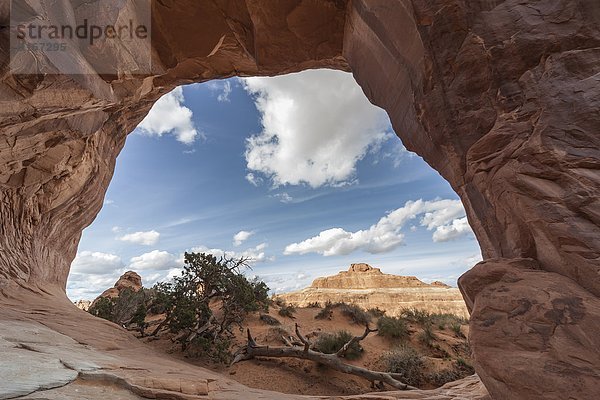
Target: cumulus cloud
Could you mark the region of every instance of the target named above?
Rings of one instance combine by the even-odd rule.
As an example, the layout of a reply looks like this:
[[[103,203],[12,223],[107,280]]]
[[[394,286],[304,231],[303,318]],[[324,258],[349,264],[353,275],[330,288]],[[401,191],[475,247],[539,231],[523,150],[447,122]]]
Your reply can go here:
[[[71,271],[74,273],[97,274],[110,274],[124,266],[124,265],[120,257],[116,255],[108,253],[86,251],[82,251],[77,254],[71,265]]]
[[[154,230],[149,231],[142,231],[123,235],[117,239],[119,240],[136,244],[145,245],[149,246],[157,243],[160,237],[160,233]]]
[[[421,200],[406,202],[404,206],[393,211],[381,218],[378,222],[367,229],[350,232],[338,227],[325,230],[313,237],[298,243],[293,243],[287,246],[284,251],[285,255],[298,254],[317,253],[325,256],[346,255],[358,250],[374,254],[389,252],[404,244],[405,235],[401,231],[405,224],[421,215],[420,225],[434,231],[432,236],[434,241],[438,242],[456,239],[472,232],[466,220],[464,208],[459,200],[444,199],[444,200],[425,201]]]
[[[265,274],[260,276],[260,279],[264,281],[273,293],[278,294],[298,290],[311,284],[310,275],[302,272],[295,273],[293,272],[280,272],[273,274]]]
[[[134,271],[163,271],[182,266],[182,260],[177,256],[165,251],[153,250],[153,251],[131,258],[128,268]]]
[[[254,96],[257,108],[261,115],[263,128],[262,132],[247,139],[245,155],[248,169],[252,172],[246,177],[250,183],[259,184],[255,174],[261,174],[272,182],[273,186],[305,184],[315,187],[348,183],[355,180],[356,164],[371,150],[390,138],[388,119],[384,111],[370,104],[350,73],[330,70],[313,70],[279,77],[256,77],[243,79],[245,90]]]
[[[185,100],[182,86],[177,88],[160,98],[153,106],[149,113],[145,118],[138,126],[140,133],[152,136],[162,136],[168,133],[172,133],[178,141],[188,145],[193,143],[199,134],[194,125],[192,118],[193,114],[191,110],[183,105]]]
[[[466,235],[472,232],[472,230],[468,223],[468,221],[466,217],[463,218],[455,219],[449,224],[436,227],[435,231],[433,234],[433,240],[436,242],[444,242],[456,239]]]
[[[71,265],[71,272],[68,280],[67,291],[69,295],[73,300],[84,299],[94,300],[103,290],[113,286],[125,267],[120,257],[114,254],[100,252],[82,251],[77,254]]]
[[[235,247],[239,246],[244,242],[250,238],[255,233],[252,231],[246,231],[242,230],[237,233],[233,236],[233,243]]]
[[[249,263],[257,263],[267,261],[273,259],[271,257],[267,257],[265,251],[267,244],[262,242],[261,244],[243,251],[235,251],[225,250],[217,248],[211,248],[204,246],[199,246],[192,248],[192,252],[203,253],[207,253],[212,254],[217,257],[224,256],[231,258],[247,258]]]

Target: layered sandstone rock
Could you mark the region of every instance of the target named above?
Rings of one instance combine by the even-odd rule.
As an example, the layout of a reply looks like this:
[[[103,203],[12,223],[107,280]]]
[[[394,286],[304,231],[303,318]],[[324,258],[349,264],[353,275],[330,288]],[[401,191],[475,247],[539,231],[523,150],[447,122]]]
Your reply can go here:
[[[74,302],[74,305],[79,309],[84,311],[88,311],[91,306],[92,302],[93,301],[87,300],[85,300],[81,299],[83,300],[78,300]]]
[[[114,298],[119,296],[122,291],[126,289],[131,290],[135,292],[139,291],[142,287],[142,279],[140,275],[133,271],[127,271],[119,278],[113,287],[106,290],[98,297],[101,298]]]
[[[395,130],[407,148],[416,152],[449,181],[462,200],[486,260],[495,259],[493,268],[478,267],[463,277],[460,284],[472,312],[472,328],[477,370],[496,399],[595,399],[600,385],[600,364],[589,358],[597,329],[593,322],[600,289],[600,122],[600,3],[589,0],[288,0],[266,2],[257,0],[162,0],[153,2],[152,75],[134,75],[136,58],[113,62],[117,74],[104,76],[87,67],[84,55],[72,46],[57,59],[31,51],[20,59],[24,66],[40,68],[37,75],[11,75],[8,70],[8,4],[0,2],[0,161],[0,292],[3,301],[16,298],[23,291],[63,298],[66,281],[82,230],[91,223],[99,210],[124,139],[146,114],[154,101],[177,85],[239,75],[270,75],[321,67],[351,70],[371,101],[387,110]],[[114,21],[102,8],[108,2],[83,2],[73,9],[70,2],[22,0],[21,5],[53,12],[56,16],[81,19],[90,14],[107,24]],[[60,62],[70,58],[87,69],[84,75],[60,75]],[[536,272],[503,274],[524,258],[531,259]],[[118,2],[118,19],[128,19],[135,10],[128,0]],[[534,343],[515,343],[515,335],[543,331]],[[111,62],[115,49],[100,44],[93,53]],[[536,299],[527,313],[509,299]],[[515,356],[529,373],[507,366]],[[566,373],[578,386],[560,386]],[[556,350],[565,339],[569,344],[569,354]],[[46,304],[61,308],[68,302],[46,300]],[[10,302],[10,307],[27,309],[27,304]],[[139,49],[124,49],[134,56]]]
[[[336,303],[340,302],[357,305],[365,309],[376,308],[386,311],[386,315],[393,316],[399,316],[404,309],[414,309],[426,311],[432,313],[451,313],[468,319],[468,312],[459,290],[440,283],[429,285],[412,276],[401,276],[382,273],[378,268],[374,268],[367,264],[352,264],[348,271],[343,271],[333,276],[316,278],[310,287],[298,291],[275,296],[289,304],[301,307],[306,307],[313,303],[325,304],[329,302]]]

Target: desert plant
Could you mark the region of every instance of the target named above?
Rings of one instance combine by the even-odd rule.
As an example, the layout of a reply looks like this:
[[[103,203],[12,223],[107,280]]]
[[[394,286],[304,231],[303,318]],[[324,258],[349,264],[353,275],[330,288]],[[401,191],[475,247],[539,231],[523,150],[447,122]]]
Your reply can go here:
[[[259,318],[260,318],[260,320],[268,325],[281,325],[281,322],[275,318],[267,314],[261,314]]]
[[[114,309],[114,304],[113,300],[107,297],[101,297],[96,300],[88,310],[89,313],[97,317],[112,321]]]
[[[324,333],[320,335],[314,345],[314,348],[319,351],[326,354],[332,354],[336,353],[347,343],[353,338],[352,334],[345,330],[341,330],[333,333]],[[344,356],[346,358],[350,360],[359,359],[362,355],[363,349],[359,342],[357,341],[351,344]]]
[[[433,327],[430,323],[426,323],[423,327],[423,331],[420,335],[419,338],[421,342],[431,347],[434,340],[437,340],[437,337],[433,331]]]
[[[96,316],[113,322],[125,327],[137,329],[143,335],[147,325],[145,321],[147,310],[147,306],[152,292],[143,288],[137,291],[127,288],[121,290],[118,296],[113,298],[102,297],[96,300],[88,312]]]
[[[451,324],[451,328],[454,333],[456,337],[461,338],[465,338],[465,335],[463,334],[461,329],[462,327],[460,323],[455,322]]]
[[[307,308],[321,308],[321,307],[320,303],[316,302],[309,302],[307,306]]]
[[[377,322],[378,335],[391,339],[399,339],[404,340],[409,338],[410,334],[408,327],[405,321],[401,318],[393,317],[381,316]]]
[[[355,305],[342,304],[339,305],[340,311],[343,315],[350,319],[353,323],[365,326],[370,323],[372,319],[371,315],[361,308]]]
[[[472,365],[471,365],[462,358],[458,358],[456,361],[456,367],[467,372],[468,372],[470,376],[471,374],[475,373],[475,370]]]
[[[456,315],[447,313],[430,313],[429,316],[429,320],[432,324],[440,326],[444,326],[451,325],[456,323],[462,325],[469,322],[465,319]]]
[[[322,320],[327,319],[331,319],[333,316],[333,308],[331,305],[327,305],[319,311],[315,316],[315,319]]]
[[[293,319],[295,319],[294,315],[293,315],[296,311],[295,307],[291,305],[282,305],[277,313],[281,316]]]
[[[469,364],[463,359],[459,357],[451,368],[433,372],[428,375],[428,380],[436,386],[441,386],[449,382],[455,381],[466,377],[471,375],[475,372],[473,367]]]
[[[157,334],[162,328],[167,327],[169,331],[178,335],[176,339],[191,356],[204,354],[221,362],[225,359],[220,352],[227,346],[232,335],[232,326],[241,326],[242,321],[249,312],[264,310],[268,302],[268,288],[263,282],[256,280],[249,281],[241,272],[242,268],[247,266],[246,259],[217,258],[211,254],[197,253],[185,253],[185,265],[181,276],[174,278],[173,282],[154,286],[154,302],[149,308],[164,310],[165,318],[152,334]]]
[[[426,379],[430,382],[437,387],[442,386],[447,383],[460,379],[464,377],[458,369],[454,368],[448,368],[450,369],[445,369],[432,372],[428,374]]]
[[[423,324],[430,322],[431,315],[427,312],[423,310],[413,309],[404,309],[401,313],[402,316],[409,321],[416,323]]]
[[[402,381],[413,386],[417,386],[421,384],[424,378],[423,371],[425,364],[424,358],[413,348],[407,345],[403,345],[385,354],[382,358],[386,371],[399,374],[402,376]]]
[[[367,310],[367,314],[368,312],[372,317],[377,318],[383,317],[385,314],[385,310],[382,310],[377,307],[373,308],[371,308]]]

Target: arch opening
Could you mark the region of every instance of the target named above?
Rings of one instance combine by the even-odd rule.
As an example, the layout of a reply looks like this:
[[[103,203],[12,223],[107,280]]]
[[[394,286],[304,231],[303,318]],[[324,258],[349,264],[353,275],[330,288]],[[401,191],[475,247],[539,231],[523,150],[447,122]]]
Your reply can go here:
[[[481,257],[477,244],[466,222],[465,211],[449,185],[419,157],[405,150],[392,130],[385,112],[370,104],[350,74],[328,70],[316,70],[274,78],[233,79],[181,87],[164,96],[132,134],[117,161],[117,167],[98,218],[83,234],[66,290],[72,300],[93,299],[116,282],[127,270],[140,274],[145,289],[181,273],[184,250],[236,257],[252,257],[252,270],[246,273],[262,278],[276,295],[309,287],[313,279],[334,274],[362,261],[380,269],[383,273],[418,277],[406,291],[405,299],[385,289],[368,295],[374,301],[346,300],[363,308],[386,308],[388,316],[400,317],[404,307],[437,314],[454,314],[457,322],[469,317],[458,290],[442,289],[441,281],[455,288],[457,278]],[[425,357],[433,357],[418,373],[422,380],[409,383],[425,388],[441,386],[443,373],[456,378],[471,374],[454,366],[459,358],[471,363],[465,334],[452,334],[450,321],[439,321],[433,326],[435,343],[453,342],[459,350],[432,350],[418,339],[423,325],[410,321],[413,345]],[[304,371],[294,373],[292,367],[285,379],[287,386],[271,387],[268,382],[260,382],[258,388],[301,394],[359,394],[371,391],[366,380],[350,385],[328,385],[318,373],[310,391],[303,382]],[[247,376],[251,374],[285,373],[268,362],[266,367],[239,365],[235,378],[252,386],[258,384]],[[301,308],[302,319],[294,320],[307,330],[334,329],[305,314],[316,314],[318,310]],[[373,343],[364,345],[370,361],[392,345],[376,335]],[[337,316],[338,329],[361,330]],[[251,315],[245,324],[261,331]],[[337,296],[312,302],[342,302]],[[363,297],[365,289],[347,287]],[[206,354],[196,361],[201,364],[207,360]]]

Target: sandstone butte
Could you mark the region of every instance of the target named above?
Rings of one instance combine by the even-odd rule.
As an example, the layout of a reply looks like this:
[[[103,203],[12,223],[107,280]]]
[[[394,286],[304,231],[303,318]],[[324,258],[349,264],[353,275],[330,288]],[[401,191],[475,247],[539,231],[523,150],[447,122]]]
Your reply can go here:
[[[404,309],[414,309],[426,311],[432,313],[451,313],[468,319],[469,314],[459,290],[438,282],[427,284],[412,276],[401,276],[382,273],[379,268],[374,268],[367,264],[352,264],[347,271],[342,271],[332,276],[316,278],[310,286],[298,291],[277,295],[276,298],[298,307],[306,307],[313,303],[325,304],[329,301],[333,303],[341,302],[357,305],[365,309],[378,308],[385,311],[387,316],[399,316]]]
[[[159,97],[179,85],[234,76],[276,75],[320,67],[351,71],[369,100],[387,111],[397,136],[447,180],[462,200],[484,258],[457,282],[470,312],[470,339],[478,375],[437,390],[366,395],[353,398],[470,399],[490,397],[497,400],[587,400],[599,398],[600,386],[600,74],[600,2],[593,0],[164,0],[152,2],[152,40],[145,48],[97,42],[93,49],[70,46],[60,52],[41,54],[39,49],[20,53],[9,70],[9,1],[0,2],[0,330],[0,398],[30,395],[30,399],[166,398],[277,399],[303,398],[247,388],[212,372],[157,355],[121,329],[78,310],[65,295],[67,277],[82,231],[99,212],[119,154],[127,137]],[[35,10],[62,23],[89,18],[99,25],[137,18],[131,0],[117,2],[57,2],[53,0],[19,0],[21,10]],[[146,51],[151,52],[152,73],[134,73]],[[96,64],[113,67],[113,74],[98,73]],[[81,74],[61,74],[64,65],[69,65]],[[34,74],[18,74],[24,67]]]

